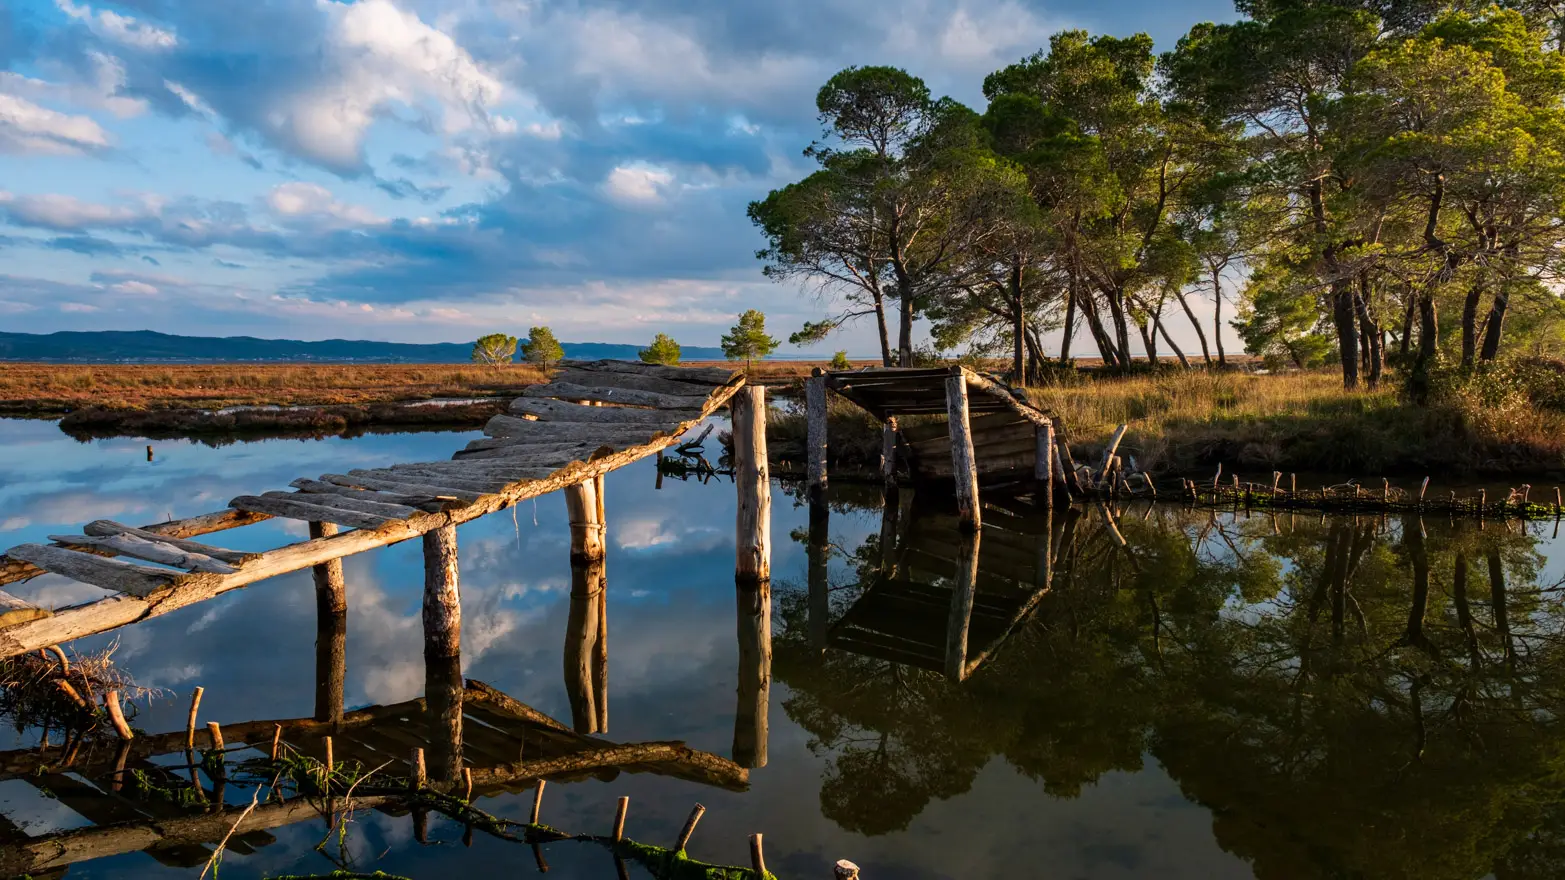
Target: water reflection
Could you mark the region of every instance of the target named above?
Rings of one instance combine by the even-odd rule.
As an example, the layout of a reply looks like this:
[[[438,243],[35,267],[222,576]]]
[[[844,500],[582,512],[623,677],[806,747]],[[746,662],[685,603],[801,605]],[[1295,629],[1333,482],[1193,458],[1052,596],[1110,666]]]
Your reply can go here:
[[[565,504],[552,498],[461,527],[461,650],[427,659],[421,608],[425,573],[417,540],[345,561],[346,611],[322,610],[309,574],[292,575],[89,641],[84,650],[119,639],[118,661],[170,697],[143,707],[133,724],[148,731],[182,731],[191,686],[207,687],[204,712],[240,743],[246,721],[275,718],[350,720],[367,707],[400,707],[402,723],[338,742],[338,760],[407,759],[414,743],[460,745],[460,765],[479,768],[545,756],[549,736],[603,736],[612,678],[616,743],[678,740],[750,768],[748,792],[714,788],[700,774],[625,773],[603,767],[550,784],[543,820],[573,831],[604,831],[621,794],[632,798],[627,834],[667,845],[696,799],[708,806],[692,854],[709,861],[743,865],[747,834],[766,832],[768,865],[783,877],[828,876],[836,858],[853,858],[872,878],[1023,877],[1042,859],[1061,877],[1558,877],[1565,855],[1559,734],[1562,562],[1552,528],[1436,521],[1218,515],[1178,508],[986,510],[983,534],[967,542],[937,498],[841,484],[818,506],[777,493],[771,592],[734,590],[733,486],[657,479],[651,462],[609,475],[607,562],[572,565]],[[302,472],[434,457],[465,437],[417,436],[162,450],[151,465],[135,441],[54,448],[1,464],[0,525],[12,543],[79,526],[107,496],[135,523],[208,511],[229,496],[281,484]],[[479,835],[467,849],[459,823],[372,812],[355,817],[348,845],[356,868],[423,877],[514,872],[528,855]],[[314,849],[326,828],[312,813],[231,851],[222,871],[243,878],[330,870]],[[66,798],[46,800],[21,775],[0,784],[0,810],[31,836],[74,825],[112,799],[60,783]],[[511,739],[455,701],[471,694],[474,678],[553,719]],[[550,843],[541,849],[555,877],[612,877],[608,857]],[[162,870],[151,855],[128,853],[72,869],[93,876],[142,877]],[[533,806],[529,784],[482,791],[481,807],[524,822]],[[241,548],[279,543],[275,522],[223,534]],[[172,771],[138,752],[126,766],[184,779],[182,755]],[[61,595],[65,586],[40,577],[23,596]],[[13,737],[11,757],[37,743],[32,729]],[[249,797],[230,779],[225,797],[240,809]],[[614,603],[614,656],[608,654],[608,603]]]

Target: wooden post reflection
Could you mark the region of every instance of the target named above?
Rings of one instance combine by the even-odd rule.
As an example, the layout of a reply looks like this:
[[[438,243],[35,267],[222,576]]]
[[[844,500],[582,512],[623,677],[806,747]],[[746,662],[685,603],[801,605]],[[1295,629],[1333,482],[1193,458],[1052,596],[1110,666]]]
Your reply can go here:
[[[425,588],[423,600],[424,651],[426,668],[425,690],[427,710],[428,739],[431,747],[427,772],[435,782],[451,782],[460,777],[462,762],[462,703],[463,687],[460,658],[461,626],[456,530],[454,526],[447,526],[427,533],[422,537],[425,560]]]
[[[808,563],[808,625],[811,645],[820,651],[826,650],[829,619],[829,509],[824,498],[814,495],[809,502]]]
[[[959,550],[947,632],[946,675],[948,679],[959,682],[966,678],[968,639],[976,588],[979,546],[981,533],[975,530],[963,533]]]
[[[735,762],[746,768],[765,767],[767,760],[769,695],[771,676],[771,597],[769,581],[764,580],[756,584],[748,583],[742,577],[736,581],[737,629],[739,652],[737,699],[732,755]]]
[[[345,611],[329,612],[323,608],[318,610],[318,625],[316,643],[316,682],[314,720],[322,722],[340,722],[343,717],[346,657],[347,616]]]
[[[572,565],[572,583],[564,651],[564,677],[572,714],[572,727],[578,733],[588,734],[601,732],[607,721],[606,690],[607,652],[605,640],[606,619],[604,607],[604,562],[601,557],[595,560],[574,561]]]

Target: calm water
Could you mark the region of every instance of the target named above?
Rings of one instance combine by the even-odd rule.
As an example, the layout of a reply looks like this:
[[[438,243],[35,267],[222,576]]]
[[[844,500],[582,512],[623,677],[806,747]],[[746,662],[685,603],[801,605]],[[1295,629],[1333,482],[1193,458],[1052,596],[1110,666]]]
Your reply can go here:
[[[948,678],[951,577],[961,550],[944,512],[913,501],[884,512],[878,494],[841,486],[831,501],[827,577],[810,593],[809,510],[774,486],[773,662],[766,761],[741,794],[645,773],[548,787],[543,820],[568,831],[606,832],[618,796],[630,796],[629,836],[669,844],[695,801],[709,808],[689,850],[700,860],[747,865],[746,835],[764,831],[769,869],[785,878],[826,878],[836,858],[854,859],[866,878],[1565,877],[1565,738],[1559,729],[1565,682],[1565,552],[1552,523],[1529,526],[1232,515],[1138,506],[1120,516],[1121,548],[1099,512],[1001,520],[980,539],[978,586],[958,684]],[[742,707],[733,566],[734,493],[728,482],[657,481],[650,460],[608,475],[608,738],[623,742],[675,739],[729,757]],[[450,455],[476,431],[202,445],[171,441],[112,440],[78,444],[46,422],[0,421],[0,546],[41,540],[101,517],[137,524],[217,510],[232,496],[283,488],[292,478]],[[182,729],[191,688],[205,687],[202,719],[225,723],[307,716],[314,710],[316,620],[310,574],[297,573],[71,646],[82,652],[117,643],[117,664],[167,696],[141,706],[133,724],[153,733]],[[464,673],[569,724],[565,649],[571,578],[564,500],[556,494],[460,527]],[[366,811],[351,824],[345,856],[335,863],[314,849],[326,830],[319,819],[270,831],[275,842],[224,858],[224,878],[376,869],[418,878],[532,874],[529,849],[433,822],[430,846],[414,842],[410,819]],[[422,696],[421,553],[415,541],[348,558],[347,708],[393,703]],[[23,780],[0,781],[0,811],[33,836],[88,823]],[[561,842],[543,848],[554,877],[614,877],[613,861],[599,847]],[[73,865],[69,877],[195,876],[135,852]],[[304,526],[271,521],[205,539],[234,549],[263,549],[304,537]],[[18,595],[56,607],[100,597],[100,590],[48,576],[12,588]],[[483,799],[493,814],[526,820],[530,793]],[[38,731],[7,732],[0,749],[33,746]],[[1037,591],[1052,567],[1053,591]]]

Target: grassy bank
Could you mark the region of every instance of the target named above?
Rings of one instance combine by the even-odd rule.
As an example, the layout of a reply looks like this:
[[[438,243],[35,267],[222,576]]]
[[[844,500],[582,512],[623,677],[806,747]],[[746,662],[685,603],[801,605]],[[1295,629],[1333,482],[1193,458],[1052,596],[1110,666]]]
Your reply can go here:
[[[129,410],[189,409],[208,410],[239,406],[292,406],[363,405],[435,398],[515,397],[525,387],[542,381],[541,372],[528,364],[495,368],[466,365],[278,364],[122,365],[0,364],[0,414],[39,416],[59,415],[90,407]]]

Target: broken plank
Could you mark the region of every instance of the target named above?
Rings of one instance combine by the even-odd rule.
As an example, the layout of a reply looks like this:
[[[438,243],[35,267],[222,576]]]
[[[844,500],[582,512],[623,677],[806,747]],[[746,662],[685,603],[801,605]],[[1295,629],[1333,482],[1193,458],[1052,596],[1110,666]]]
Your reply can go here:
[[[621,406],[591,406],[546,398],[532,398],[518,397],[510,403],[508,411],[513,416],[533,416],[545,422],[624,424],[667,424],[671,417],[686,419],[699,417],[700,409],[680,411],[632,408]]]
[[[228,503],[236,509],[260,511],[276,516],[310,522],[329,522],[352,528],[373,530],[396,520],[392,518],[328,507],[321,504],[287,499],[252,496],[239,496]]]
[[[667,433],[680,423],[671,417],[660,424],[620,425],[534,421],[506,415],[496,415],[484,426],[484,432],[492,438],[512,438],[532,442],[612,442],[621,438],[644,441],[659,433]]]
[[[110,520],[98,520],[84,525],[83,530],[87,535],[104,537],[122,534],[166,544],[192,553],[196,553],[234,565],[243,564],[257,554],[216,547],[202,543],[191,541],[146,529],[130,527]]]
[[[493,494],[502,491],[509,485],[506,480],[464,479],[443,475],[438,479],[429,475],[419,475],[420,481],[436,488],[448,490],[460,490],[485,494]],[[358,470],[349,470],[349,477],[365,477],[379,479],[398,479],[407,476],[404,472],[395,472],[388,469],[370,469]]]
[[[547,477],[553,470],[541,468],[534,468],[479,462],[448,461],[414,465],[392,465],[391,470],[397,473],[424,474],[438,474],[454,476],[465,474],[481,475],[485,478],[517,481]]]
[[[551,381],[577,384],[590,387],[651,392],[670,396],[707,397],[714,389],[713,385],[701,383],[693,383],[637,373],[577,370],[568,368],[551,377]]]
[[[105,536],[75,535],[50,535],[48,540],[64,545],[99,547],[111,550],[120,555],[145,560],[191,571],[202,571],[223,574],[233,573],[236,569],[227,563],[213,558],[205,554],[189,551],[161,541],[148,540],[127,534]]]
[[[324,474],[320,479],[325,482],[348,487],[355,487],[407,494],[426,493],[432,496],[446,496],[467,504],[473,504],[484,498],[485,493],[462,490],[445,489],[412,479],[384,479],[358,475],[352,476],[333,474]]]
[[[406,505],[372,501],[331,494],[305,494],[277,491],[267,491],[261,497],[267,498],[278,498],[291,501],[300,501],[341,510],[363,513],[395,519],[406,519],[421,512],[418,508]]]
[[[614,452],[616,447],[604,445],[580,447],[571,452],[549,451],[540,452],[526,445],[510,445],[496,447],[461,450],[454,454],[454,460],[462,462],[483,460],[517,466],[558,468],[575,461],[591,461],[593,457]],[[673,438],[658,441],[666,446],[675,442]]]
[[[707,397],[669,395],[646,391],[592,387],[566,382],[552,382],[547,385],[526,387],[523,391],[523,396],[531,398],[557,398],[569,400],[587,400],[634,406],[644,406],[664,410],[702,409],[707,402]]]
[[[289,485],[310,494],[327,494],[389,504],[398,504],[417,508],[426,512],[438,512],[459,499],[449,496],[440,496],[424,494],[410,494],[360,489],[314,480],[296,479]]]
[[[33,563],[46,571],[63,575],[91,585],[140,597],[146,597],[169,587],[180,576],[179,572],[134,564],[68,549],[38,544],[22,544],[7,552],[11,557]]]
[[[497,487],[492,491],[500,491],[513,485],[548,476],[553,470],[540,468],[511,468],[506,472],[481,470],[477,469],[463,470],[429,467],[415,469],[397,470],[392,473],[420,479],[437,484],[449,480],[456,480],[455,486],[462,487],[465,483],[485,484]],[[454,463],[460,467],[462,463]]]
[[[47,609],[34,605],[8,593],[0,591],[0,628],[50,616],[52,612]]]
[[[593,361],[567,360],[559,362],[559,367],[593,372],[626,373],[651,376],[678,381],[721,386],[733,381],[740,374],[737,369],[710,367],[690,367],[655,365],[632,361],[602,359]]]

